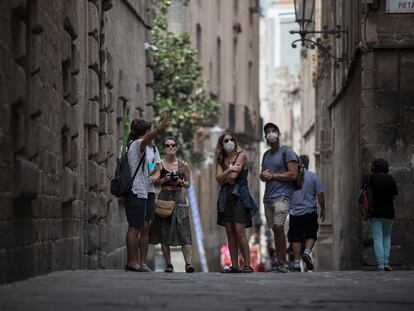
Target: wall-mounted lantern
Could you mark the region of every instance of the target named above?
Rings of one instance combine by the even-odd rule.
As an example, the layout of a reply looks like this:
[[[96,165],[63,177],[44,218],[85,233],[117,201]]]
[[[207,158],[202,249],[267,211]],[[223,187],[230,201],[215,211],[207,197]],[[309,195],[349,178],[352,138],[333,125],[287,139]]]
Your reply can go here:
[[[301,42],[301,46],[313,49],[318,48],[324,58],[328,56],[334,59],[335,68],[338,68],[340,64],[348,60],[348,56],[344,51],[339,58],[331,53],[332,46],[323,44],[322,38],[317,38],[316,41],[307,37],[308,34],[322,34],[322,37],[326,39],[331,35],[333,35],[337,38],[341,38],[343,34],[348,35],[348,31],[346,29],[342,29],[342,26],[338,25],[333,30],[326,26],[321,30],[317,31],[313,30],[308,30],[313,22],[312,18],[315,4],[315,0],[294,0],[296,22],[299,24],[299,31],[291,30],[290,34],[300,34],[300,39],[292,41],[292,47],[297,48],[297,42]]]

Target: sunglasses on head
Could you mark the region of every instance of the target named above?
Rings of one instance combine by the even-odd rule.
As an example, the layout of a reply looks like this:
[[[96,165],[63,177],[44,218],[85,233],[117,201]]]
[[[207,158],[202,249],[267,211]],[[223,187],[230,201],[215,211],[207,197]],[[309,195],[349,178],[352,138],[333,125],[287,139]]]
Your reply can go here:
[[[228,143],[229,141],[234,142],[234,139],[232,138],[226,138],[225,140],[224,138],[224,143]]]
[[[176,146],[176,144],[174,143],[172,144],[165,144],[164,147],[167,148],[175,148]]]

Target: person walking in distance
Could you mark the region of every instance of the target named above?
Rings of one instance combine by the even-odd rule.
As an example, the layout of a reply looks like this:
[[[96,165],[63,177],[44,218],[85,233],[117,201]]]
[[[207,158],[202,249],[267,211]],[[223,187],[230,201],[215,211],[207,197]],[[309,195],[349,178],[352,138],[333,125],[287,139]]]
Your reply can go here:
[[[253,233],[250,237],[249,243],[250,249],[250,260],[253,270],[258,273],[261,265],[261,257],[260,250],[259,237],[257,233]]]
[[[391,244],[391,233],[392,225],[395,214],[393,199],[398,193],[396,183],[394,179],[389,173],[389,163],[383,159],[375,159],[371,165],[371,174],[368,176],[366,181],[372,192],[372,209],[369,216],[369,222],[373,239],[378,271],[391,271],[392,269],[389,263]]]
[[[226,243],[222,245],[222,246],[220,249],[220,260],[221,266],[223,269],[224,270],[228,269],[231,265],[231,259],[228,244]]]
[[[250,264],[250,256],[248,240],[247,239],[245,229],[252,226],[252,217],[257,211],[257,206],[251,197],[249,192],[247,178],[248,174],[246,154],[242,151],[232,133],[226,132],[219,137],[217,145],[215,162],[216,166],[216,179],[221,187],[217,204],[217,224],[226,227],[227,237],[232,265],[227,269],[223,270],[224,273],[239,273],[239,268],[238,251],[240,250],[243,260],[243,267],[241,272],[248,273],[254,272]]]
[[[312,270],[314,268],[311,257],[311,252],[317,239],[318,223],[318,219],[316,197],[320,206],[320,217],[321,221],[325,221],[325,210],[324,189],[317,174],[308,170],[309,166],[309,157],[301,154],[300,159],[305,168],[304,175],[304,183],[301,189],[293,192],[292,199],[289,211],[289,230],[288,234],[289,240],[292,244],[293,255],[294,259],[294,272],[301,272],[300,261],[301,256],[307,270]],[[302,254],[303,247],[304,249]]]
[[[268,228],[273,230],[275,242],[277,261],[276,272],[287,272],[286,263],[286,254],[287,248],[284,228],[290,204],[293,188],[292,182],[296,180],[298,172],[297,161],[297,156],[293,150],[285,145],[281,144],[279,139],[280,133],[278,126],[273,123],[267,123],[264,127],[265,138],[270,148],[264,154],[262,159],[260,179],[266,183],[264,196],[263,200],[264,204],[266,220]]]
[[[151,129],[151,124],[145,120],[141,119],[134,119],[131,123],[130,128],[130,132],[128,136],[128,161],[132,175],[137,172],[133,181],[132,188],[125,200],[125,208],[128,224],[128,229],[126,237],[127,255],[127,263],[124,270],[130,271],[143,272],[139,264],[138,255],[138,251],[140,235],[144,227],[148,193],[147,187],[148,177],[148,168],[145,163],[146,153],[146,148],[159,133],[160,129],[166,129],[171,123],[170,119],[166,118],[161,121],[160,128]]]

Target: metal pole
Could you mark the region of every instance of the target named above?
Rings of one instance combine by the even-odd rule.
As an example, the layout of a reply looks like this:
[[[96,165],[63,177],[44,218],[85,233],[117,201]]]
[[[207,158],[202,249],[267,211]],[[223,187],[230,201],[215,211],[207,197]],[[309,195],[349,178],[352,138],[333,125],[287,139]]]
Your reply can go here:
[[[192,216],[194,228],[194,230],[196,237],[201,266],[203,272],[209,272],[206,257],[204,246],[204,240],[202,226],[198,206],[195,190],[191,182],[188,192],[190,207],[192,212]]]

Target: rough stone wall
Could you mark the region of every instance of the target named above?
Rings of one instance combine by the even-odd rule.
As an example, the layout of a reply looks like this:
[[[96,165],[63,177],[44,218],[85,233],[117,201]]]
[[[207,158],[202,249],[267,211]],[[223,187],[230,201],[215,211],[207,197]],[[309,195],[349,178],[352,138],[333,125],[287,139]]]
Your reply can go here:
[[[414,182],[414,139],[412,133],[414,129],[414,89],[412,81],[414,80],[414,14],[386,14],[385,1],[380,1],[379,11],[369,13],[367,21],[367,46],[370,50],[363,57],[362,65],[363,69],[361,115],[361,146],[362,174],[368,173],[373,158],[384,158],[390,163],[390,173],[396,180],[399,193],[394,202],[396,211],[396,217],[393,225],[391,258],[390,259],[392,265],[402,269],[414,269],[414,224],[413,196]],[[368,226],[364,223],[363,230],[363,265],[373,267],[376,263]]]
[[[360,177],[359,170],[360,161],[359,152],[359,111],[361,92],[361,67],[356,45],[347,44],[347,42],[358,42],[359,34],[358,1],[352,1],[339,3],[320,1],[316,8],[316,31],[327,25],[341,25],[349,30],[348,36],[338,39],[332,37],[323,41],[323,45],[332,45],[332,54],[339,56],[344,52],[349,53],[349,61],[341,64],[339,68],[335,68],[333,59],[316,54],[313,75],[313,82],[315,89],[316,114],[315,125],[316,166],[325,189],[326,220],[320,226],[318,241],[314,252],[316,267],[321,270],[356,269],[360,267],[361,244],[360,240],[361,222],[355,204]],[[348,14],[341,14],[344,10]],[[351,64],[351,56],[354,60]]]
[[[151,17],[148,10],[148,1],[140,0],[111,1],[107,0],[15,0],[17,1],[0,1],[0,150],[0,284],[56,270],[71,269],[121,267],[125,260],[124,238],[127,226],[122,204],[110,195],[108,185],[114,171],[122,134],[122,118],[127,117],[152,117],[152,88],[151,56],[144,48],[144,42],[150,39]]]
[[[320,79],[316,89],[316,96],[317,108],[321,117],[315,124],[318,131],[319,168],[318,172],[324,186],[325,192],[326,217],[325,221],[320,223],[318,242],[314,250],[315,262],[318,270],[333,270],[356,269],[360,268],[360,241],[361,229],[360,217],[354,205],[360,178],[359,169],[359,108],[361,92],[360,87],[361,74],[359,65],[351,76],[350,82],[341,95],[332,100],[332,90],[331,79]],[[325,64],[323,77],[329,77],[332,67]]]
[[[360,133],[359,112],[359,107],[361,100],[361,71],[359,63],[344,93],[336,103],[329,108],[330,124],[332,131],[332,150],[331,181],[333,182],[332,189],[334,196],[332,202],[332,212],[333,234],[334,238],[333,243],[333,264],[336,269],[344,270],[357,269],[360,267],[361,257],[360,251],[361,235],[360,215],[355,207],[355,200],[358,195],[358,191],[360,176],[360,154],[359,137]]]
[[[346,50],[354,60],[335,70],[322,63],[314,81],[317,107],[320,116],[320,122],[316,122],[316,145],[320,154],[320,173],[326,188],[327,212],[327,221],[332,223],[330,253],[326,251],[329,244],[328,238],[322,248],[317,248],[317,260],[320,269],[357,269],[362,268],[373,269],[376,265],[371,238],[367,222],[363,222],[355,206],[361,180],[369,171],[372,159],[382,157],[390,163],[390,173],[395,177],[400,194],[395,200],[396,216],[393,227],[391,263],[394,267],[402,269],[412,269],[414,260],[412,236],[414,235],[412,203],[414,199],[412,193],[414,178],[414,154],[412,133],[414,121],[413,100],[414,90],[412,83],[414,76],[414,49],[413,14],[386,14],[386,0],[380,0],[378,9],[353,1],[338,3],[324,1],[321,10],[321,24],[348,26],[349,34],[348,50],[346,42],[339,40],[333,42],[333,53],[339,54]],[[331,260],[331,264],[323,259],[328,256]],[[330,236],[328,231],[323,237]]]

